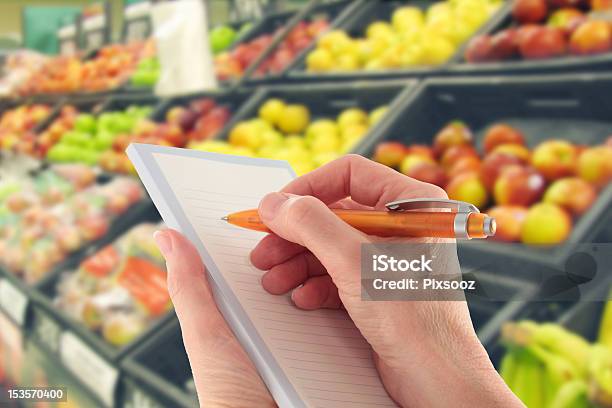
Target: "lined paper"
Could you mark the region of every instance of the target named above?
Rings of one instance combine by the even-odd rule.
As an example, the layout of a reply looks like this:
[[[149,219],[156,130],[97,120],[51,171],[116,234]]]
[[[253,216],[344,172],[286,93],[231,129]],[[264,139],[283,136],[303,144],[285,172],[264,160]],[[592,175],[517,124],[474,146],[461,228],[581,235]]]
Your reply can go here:
[[[279,190],[291,180],[293,176],[284,168],[233,163],[155,152],[152,156],[159,166],[184,213],[218,269],[282,370],[307,407],[392,407],[396,406],[387,395],[375,370],[370,347],[344,311],[336,310],[303,311],[294,306],[289,296],[274,296],[263,290],[260,280],[263,273],[250,264],[249,253],[265,234],[232,226],[220,218],[230,213],[256,207],[266,193]]]

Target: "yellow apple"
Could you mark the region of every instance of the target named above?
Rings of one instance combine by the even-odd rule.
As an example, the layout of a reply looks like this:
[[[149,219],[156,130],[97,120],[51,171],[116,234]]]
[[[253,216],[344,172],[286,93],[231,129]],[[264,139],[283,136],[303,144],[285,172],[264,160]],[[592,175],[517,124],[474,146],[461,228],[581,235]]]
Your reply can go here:
[[[335,63],[334,58],[330,51],[324,48],[317,48],[308,54],[306,60],[307,70],[313,72],[324,72],[329,71],[335,68]]]
[[[378,107],[370,112],[368,119],[369,125],[372,126],[378,123],[384,116],[387,112],[388,108],[387,104],[382,106]]]
[[[317,134],[322,133],[331,133],[337,136],[341,133],[336,122],[328,119],[319,119],[314,121],[310,124],[306,130],[306,139],[310,140],[314,138]]]
[[[336,135],[332,134],[319,133],[310,141],[309,145],[312,152],[316,154],[318,153],[322,153],[338,151],[340,147],[340,139]]]
[[[305,140],[302,136],[298,135],[289,135],[284,139],[283,143],[285,147],[292,148],[292,147],[305,148],[306,146],[306,142]]]
[[[256,124],[248,122],[240,122],[232,129],[229,135],[229,141],[232,146],[241,146],[246,147],[252,149],[257,149],[261,144],[261,133],[259,128]]]
[[[335,68],[339,71],[354,71],[360,69],[360,64],[358,56],[351,54],[347,53],[343,53],[336,58],[336,64]]]
[[[350,108],[346,109],[340,113],[337,119],[337,123],[341,131],[348,126],[354,124],[367,124],[368,120],[367,113],[361,109],[357,108]]]
[[[382,21],[375,21],[368,26],[366,30],[366,37],[370,39],[380,37],[384,38],[395,35],[392,26],[388,22]]]
[[[301,133],[307,126],[310,120],[310,112],[306,106],[298,104],[289,104],[291,105],[286,105],[280,118],[277,125],[280,130],[287,134],[294,133]]]
[[[320,153],[316,154],[313,156],[313,160],[316,166],[319,167],[332,161],[335,160],[340,157],[340,154],[336,152],[323,152],[325,153]]]
[[[455,46],[447,39],[441,36],[431,36],[423,43],[423,63],[430,65],[439,65],[448,61],[455,52]]]
[[[272,98],[267,100],[264,104],[262,104],[258,112],[260,118],[264,120],[273,125],[277,124],[280,117],[283,113],[285,107],[285,103],[281,100],[276,98]]]
[[[423,26],[425,22],[425,17],[423,12],[420,8],[412,6],[406,6],[398,9],[393,13],[391,21],[394,29],[399,32],[403,32],[415,28],[413,27]]]

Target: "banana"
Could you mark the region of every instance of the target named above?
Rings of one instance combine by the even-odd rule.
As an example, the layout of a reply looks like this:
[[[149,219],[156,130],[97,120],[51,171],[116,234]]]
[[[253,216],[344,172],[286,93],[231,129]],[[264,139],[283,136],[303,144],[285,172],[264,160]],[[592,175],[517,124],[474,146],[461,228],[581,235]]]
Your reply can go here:
[[[516,374],[518,369],[519,361],[519,356],[520,350],[513,349],[508,349],[501,361],[500,366],[499,372],[501,376],[509,387],[511,388],[516,378]]]
[[[588,363],[588,378],[589,386],[588,391],[589,399],[594,402],[599,406],[604,407],[612,407],[612,350],[605,346],[600,344],[596,344],[592,348]]]
[[[553,381],[559,385],[566,382],[579,377],[580,373],[571,362],[564,357],[553,353],[538,344],[532,344],[526,348],[531,354],[544,364],[547,373]]]
[[[559,389],[553,400],[547,405],[551,408],[567,408],[588,407],[589,405],[587,398],[587,384],[582,380],[573,380],[562,385]]]
[[[543,385],[544,367],[536,358],[525,350],[518,355],[518,368],[514,382],[514,392],[523,402],[528,408],[543,408],[544,404]]]
[[[598,340],[600,343],[612,348],[612,301],[609,301],[605,304],[600,325]]]

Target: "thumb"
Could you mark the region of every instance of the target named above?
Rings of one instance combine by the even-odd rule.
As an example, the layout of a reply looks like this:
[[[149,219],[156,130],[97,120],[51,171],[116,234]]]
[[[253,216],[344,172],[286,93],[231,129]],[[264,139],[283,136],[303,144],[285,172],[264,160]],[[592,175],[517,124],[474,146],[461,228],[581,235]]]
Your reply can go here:
[[[365,236],[337,217],[323,202],[312,196],[299,196],[286,193],[270,193],[264,197],[259,206],[259,214],[262,220],[274,233],[287,240],[303,246],[310,250],[321,262],[338,285],[337,278],[333,275],[338,271],[347,271],[359,275],[361,243],[366,242]]]

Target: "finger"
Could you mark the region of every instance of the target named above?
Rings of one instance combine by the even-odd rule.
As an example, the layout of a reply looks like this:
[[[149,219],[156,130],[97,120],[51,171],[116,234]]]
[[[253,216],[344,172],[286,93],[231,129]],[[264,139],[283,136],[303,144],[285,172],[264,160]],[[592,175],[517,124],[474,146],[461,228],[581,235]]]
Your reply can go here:
[[[270,397],[253,365],[224,320],[217,307],[206,278],[205,270],[200,257],[194,246],[178,232],[171,230],[157,231],[154,236],[158,246],[166,260],[168,279],[168,290],[171,297],[180,323],[184,344],[189,358],[200,403],[204,406],[213,405],[223,402],[232,402],[235,406],[244,405],[240,400],[254,401],[258,403],[269,402]],[[231,375],[237,370],[241,372],[240,376]],[[237,388],[244,392],[237,397]],[[240,378],[239,384],[235,379]]]
[[[349,271],[353,274],[358,273],[358,267],[347,268],[347,261],[358,262],[360,255],[360,244],[367,241],[364,235],[340,219],[321,201],[311,196],[295,196],[284,193],[270,193],[260,202],[259,214],[263,221],[274,233],[287,240],[306,247],[319,259],[329,272],[336,271]]]
[[[325,275],[308,279],[303,286],[299,287],[293,291],[291,297],[295,305],[301,309],[312,310],[323,308],[328,308],[337,309],[341,307],[342,303],[338,294],[338,290],[332,279],[329,275]]]
[[[384,209],[384,204],[400,199],[419,198],[446,198],[446,193],[439,187],[410,178],[388,167],[357,155],[346,155],[296,179],[287,185],[282,191],[290,194],[315,196],[325,203],[330,204],[350,196],[355,202],[378,209]]]
[[[264,270],[269,270],[274,266],[282,263],[290,259],[300,253],[306,251],[304,247],[298,244],[286,240],[275,234],[269,234],[260,241],[251,252],[250,257],[251,262],[257,269]]]
[[[328,273],[318,259],[310,252],[303,252],[290,259],[283,263],[273,266],[262,278],[262,285],[269,293],[277,295],[283,294],[288,292],[302,284],[310,277],[323,275]]]
[[[361,204],[354,201],[350,198],[346,198],[341,200],[334,203],[328,205],[330,208],[337,209],[363,210],[374,210],[373,207]]]

